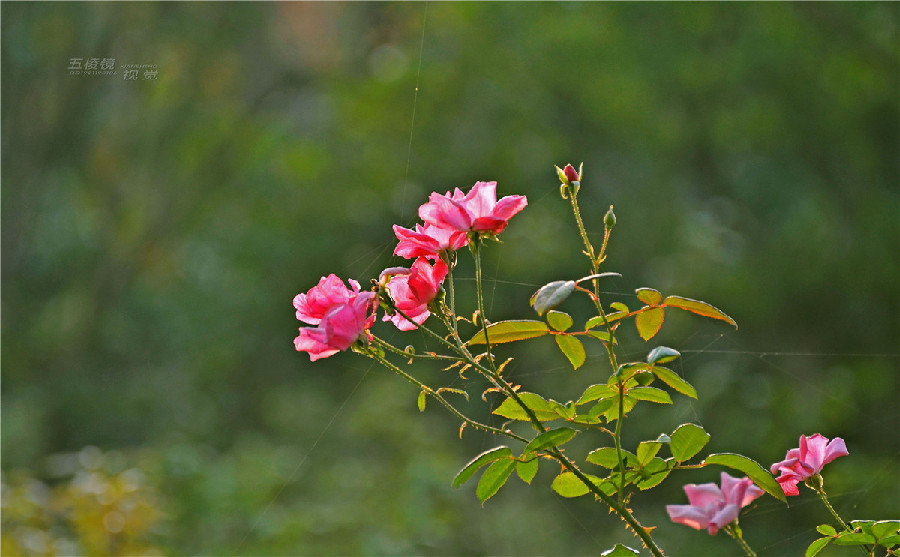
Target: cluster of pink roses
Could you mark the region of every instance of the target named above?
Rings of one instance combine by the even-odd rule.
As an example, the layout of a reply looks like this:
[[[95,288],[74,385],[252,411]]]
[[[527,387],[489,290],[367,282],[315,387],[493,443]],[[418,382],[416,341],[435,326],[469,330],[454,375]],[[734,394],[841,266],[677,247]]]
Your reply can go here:
[[[672,521],[690,526],[696,529],[707,529],[710,534],[714,534],[720,529],[738,519],[739,510],[764,493],[748,478],[736,479],[723,472],[721,478],[721,489],[713,483],[696,485],[692,484],[684,486],[690,505],[668,505],[666,509]],[[785,460],[772,465],[771,473],[782,473],[777,479],[785,494],[791,496],[799,494],[797,484],[819,474],[825,465],[838,457],[848,455],[844,440],[836,436],[832,441],[817,433],[811,436],[800,435],[799,448],[788,450]]]
[[[449,271],[447,252],[454,251],[468,244],[472,235],[497,235],[505,229],[510,218],[527,206],[527,197],[517,195],[504,197],[498,201],[496,197],[496,182],[477,182],[466,195],[458,188],[443,195],[432,193],[426,203],[420,206],[418,213],[424,224],[417,224],[413,230],[394,225],[393,229],[399,242],[393,253],[407,259],[415,259],[411,267],[391,267],[381,273],[378,283],[384,289],[398,311],[393,315],[385,315],[383,320],[392,322],[401,330],[413,330],[430,316],[429,304],[436,298]],[[308,352],[311,360],[324,358],[346,349],[368,332],[375,319],[377,292],[360,292],[359,283],[350,279],[351,289],[346,288],[341,280],[333,274],[322,278],[317,286],[293,299],[297,318],[316,328],[301,328],[294,342],[297,350]]]

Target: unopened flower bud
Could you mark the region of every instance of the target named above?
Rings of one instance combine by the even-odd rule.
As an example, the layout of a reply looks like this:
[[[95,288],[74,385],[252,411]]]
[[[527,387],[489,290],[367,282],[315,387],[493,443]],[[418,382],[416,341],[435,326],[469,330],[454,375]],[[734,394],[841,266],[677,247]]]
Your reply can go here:
[[[608,211],[604,217],[604,224],[606,228],[612,228],[616,223],[616,218],[611,205]]]
[[[575,182],[580,180],[578,173],[570,163],[564,169],[564,173],[569,182]]]

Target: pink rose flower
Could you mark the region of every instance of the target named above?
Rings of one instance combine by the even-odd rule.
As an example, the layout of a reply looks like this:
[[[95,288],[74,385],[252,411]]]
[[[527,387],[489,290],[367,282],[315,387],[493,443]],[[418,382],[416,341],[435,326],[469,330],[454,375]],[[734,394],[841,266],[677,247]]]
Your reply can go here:
[[[309,353],[311,361],[328,357],[351,346],[355,341],[365,334],[367,329],[375,322],[375,292],[359,292],[359,284],[351,279],[350,283],[353,289],[347,289],[339,278],[332,274],[321,279],[318,285],[305,294],[298,295],[294,300],[294,305],[297,310],[297,318],[305,322],[318,326],[299,328],[299,335],[294,340],[296,350]]]
[[[579,181],[579,177],[578,173],[571,164],[567,164],[563,172],[567,179],[571,182]]]
[[[456,250],[467,244],[468,240],[466,232],[440,228],[432,224],[421,225],[417,223],[415,230],[407,229],[394,224],[393,229],[399,242],[393,253],[408,259],[417,258],[423,256],[432,259],[438,259],[440,251],[449,250]]]
[[[667,505],[666,510],[673,522],[680,523],[696,529],[707,529],[712,536],[721,528],[737,520],[740,510],[765,492],[748,478],[736,479],[722,471],[721,478],[721,489],[714,483],[684,485],[684,489],[689,499],[690,505]]]
[[[305,293],[298,294],[293,300],[293,304],[296,309],[296,319],[312,325],[318,325],[326,313],[335,305],[347,303],[360,292],[360,285],[356,280],[349,279],[352,290],[347,288],[341,279],[334,274],[331,274],[327,277],[322,277],[317,285]]]
[[[385,315],[383,320],[393,322],[398,329],[405,331],[412,330],[423,323],[430,315],[427,305],[438,295],[441,284],[448,272],[448,266],[441,260],[437,260],[433,266],[424,257],[420,257],[414,263],[410,269],[391,269],[387,270],[392,276],[386,287],[398,310],[402,311],[412,322],[401,316],[399,312],[392,316]]]
[[[477,182],[467,195],[457,187],[452,195],[448,192],[443,195],[432,193],[428,202],[419,207],[419,216],[427,223],[442,228],[464,232],[471,231],[492,234],[498,234],[504,230],[510,218],[522,210],[527,204],[527,198],[523,196],[508,196],[496,201],[496,182]]]
[[[850,454],[849,453],[842,438],[836,437],[830,441],[821,435],[817,433],[809,437],[800,435],[799,448],[789,450],[786,455],[786,459],[771,466],[771,472],[775,474],[780,472],[781,476],[776,479],[786,495],[799,495],[797,483],[820,473],[824,465],[838,457]]]

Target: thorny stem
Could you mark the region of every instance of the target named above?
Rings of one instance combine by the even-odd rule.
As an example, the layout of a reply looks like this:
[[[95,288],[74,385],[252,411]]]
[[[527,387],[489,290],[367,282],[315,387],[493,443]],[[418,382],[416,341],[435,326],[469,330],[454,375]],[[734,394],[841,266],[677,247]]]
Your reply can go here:
[[[464,421],[467,424],[478,429],[496,434],[504,435],[526,443],[529,440],[510,431],[505,431],[476,421],[469,418],[458,410],[438,393],[434,390],[405,372],[378,353],[370,348],[364,352],[368,356],[376,360],[387,368],[401,376],[438,401],[453,414]]]
[[[570,460],[555,446],[546,450],[549,455],[558,461],[565,468],[574,474],[593,493],[607,504],[618,514],[623,518],[654,556],[663,557],[663,553],[655,543],[649,533],[638,521],[622,501],[617,501],[605,493],[597,486]],[[487,325],[483,302],[480,251],[481,239],[477,238],[472,251],[475,259],[478,308],[482,323],[482,330],[486,340],[488,361],[493,369],[487,369],[473,361],[473,365],[488,376],[526,412],[535,428],[540,432],[545,432],[546,428],[537,418],[533,410],[526,405],[508,382],[499,375],[496,371],[488,340]],[[624,479],[624,468],[619,447],[619,457],[622,474]],[[617,424],[616,442],[618,447],[619,442],[618,431],[619,425]],[[596,278],[594,287],[598,289]],[[610,342],[612,342],[612,334],[610,330]],[[587,241],[586,233],[582,236]],[[622,406],[620,397],[620,414]],[[589,247],[591,254],[593,249]],[[594,267],[596,275],[596,264]],[[581,224],[580,229],[584,230]]]
[[[600,256],[596,256],[594,248],[589,238],[581,216],[577,200],[576,187],[568,186],[568,195],[579,231],[585,246],[585,253],[591,261],[592,274],[597,275],[599,271],[599,263],[604,256],[612,228],[606,226]],[[618,498],[621,503],[624,498],[625,476],[625,465],[621,445],[621,426],[624,416],[624,386],[620,380],[618,385],[618,417],[615,428],[614,440],[617,457],[620,480],[618,488]],[[618,370],[617,360],[614,349],[614,333],[599,298],[599,283],[598,278],[592,279],[593,293],[592,299],[609,335],[609,342],[605,343],[612,368],[614,372]]]
[[[457,356],[451,356],[435,354],[418,354],[410,353],[400,349],[384,340],[373,336],[373,341],[379,346],[386,349],[391,352],[401,355],[408,358],[429,359],[435,359],[455,361],[462,361],[462,358]]]
[[[742,537],[741,529],[737,526],[736,522],[724,526],[723,530],[737,542],[749,557],[757,557],[756,553],[752,549]]]
[[[822,488],[820,482],[820,487],[816,487],[807,483],[808,486],[816,492],[823,503],[833,517],[841,526],[846,532],[853,532],[853,529],[843,520],[830,503],[825,492],[824,488]],[[869,556],[875,549],[870,549],[868,545],[864,545],[860,548]]]

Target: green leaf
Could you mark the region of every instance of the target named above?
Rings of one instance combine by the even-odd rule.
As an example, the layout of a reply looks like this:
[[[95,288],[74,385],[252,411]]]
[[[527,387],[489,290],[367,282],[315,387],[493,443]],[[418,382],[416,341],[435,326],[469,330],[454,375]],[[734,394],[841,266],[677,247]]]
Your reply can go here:
[[[705,302],[677,296],[668,296],[663,303],[663,306],[679,308],[685,310],[704,316],[725,321],[737,328],[737,323],[729,316],[717,308]]]
[[[617,468],[619,461],[615,447],[603,447],[594,450],[585,457],[587,462],[601,466],[605,468],[612,469]],[[637,457],[632,453],[623,449],[622,452],[623,458],[627,466],[637,466],[638,462]]]
[[[668,362],[677,358],[680,356],[680,352],[674,349],[664,346],[658,346],[649,353],[647,357],[647,362],[651,364],[659,364]]]
[[[424,412],[426,405],[426,398],[427,394],[424,390],[419,393],[417,402],[418,408],[420,412]]]
[[[660,389],[652,387],[636,387],[628,390],[628,395],[635,399],[648,401],[658,403],[672,404],[672,401],[668,393]]]
[[[696,389],[691,385],[679,376],[673,371],[667,368],[654,366],[651,371],[662,381],[675,390],[685,395],[697,399]]]
[[[586,354],[583,344],[574,336],[562,334],[559,334],[554,337],[556,342],[563,354],[567,357],[574,369],[577,369],[585,362]]]
[[[704,464],[715,464],[724,466],[738,470],[745,474],[759,487],[774,497],[786,503],[786,498],[782,488],[771,474],[755,461],[747,457],[741,455],[729,453],[712,454],[705,459]]]
[[[554,310],[547,312],[546,319],[549,324],[554,330],[562,332],[570,328],[573,324],[572,318],[566,313]]]
[[[630,310],[626,304],[619,302],[612,302],[610,305],[611,308],[616,310],[619,312],[629,313],[631,311]]]
[[[488,337],[491,344],[498,344],[533,338],[549,334],[549,328],[546,323],[541,321],[527,320],[511,320],[494,323],[487,327]],[[485,344],[484,330],[477,333],[467,344]]]
[[[588,387],[579,399],[576,404],[581,405],[596,400],[609,398],[617,395],[617,389],[606,384],[597,384]]]
[[[659,458],[654,458],[640,469],[640,474],[641,478],[635,485],[641,490],[645,490],[654,487],[663,481],[669,475],[672,470],[666,462]]]
[[[541,433],[525,446],[524,453],[534,452],[561,445],[573,438],[579,431],[565,427],[561,428],[554,429]]]
[[[662,443],[655,441],[645,441],[638,444],[636,452],[636,456],[640,465],[645,465],[653,459],[661,448]]]
[[[605,343],[608,343],[610,339],[610,334],[606,331],[589,330],[585,332],[590,336],[599,340]]]
[[[479,500],[483,504],[489,498],[495,494],[504,485],[516,466],[516,461],[511,459],[507,459],[497,461],[490,465],[484,473],[481,478],[476,489],[476,494]]]
[[[835,528],[827,524],[817,526],[816,530],[821,534],[829,536],[835,536],[837,532],[836,532]]]
[[[650,306],[658,305],[662,300],[662,295],[655,289],[643,287],[645,288],[640,288],[635,291],[639,300]]]
[[[841,532],[834,540],[835,545],[858,545],[873,544],[877,542],[873,535],[865,533],[857,533]]]
[[[546,311],[556,307],[571,295],[575,288],[576,282],[569,280],[561,280],[546,284],[539,289],[532,297],[530,301],[538,315],[543,315]]]
[[[710,437],[701,426],[691,424],[683,424],[677,428],[670,437],[671,441],[669,446],[673,456],[677,462],[684,462],[695,456],[708,442]]]
[[[561,418],[560,417],[549,402],[534,393],[524,392],[518,394],[519,397],[526,406],[534,412],[539,421],[550,421]],[[505,400],[493,413],[507,418],[523,421],[530,421],[530,417],[514,399],[511,397]]]
[[[656,307],[641,312],[635,315],[635,323],[640,336],[646,341],[655,336],[661,327],[664,319],[664,310],[660,307]]]
[[[900,531],[900,521],[896,520],[886,520],[882,521],[879,521],[872,525],[872,534],[880,541],[889,535],[897,535]]]
[[[578,497],[586,494],[590,492],[589,487],[582,482],[573,472],[565,471],[556,477],[551,484],[551,488],[563,497]],[[589,474],[584,474],[589,480],[602,489],[603,479]]]
[[[458,487],[467,481],[483,466],[494,461],[505,458],[509,458],[512,454],[511,450],[506,446],[499,446],[485,451],[478,455],[463,467],[456,475],[452,483],[452,487]]]
[[[823,537],[825,538],[820,538],[811,543],[807,548],[805,552],[805,557],[813,557],[819,553],[823,549],[833,540],[829,537]]]
[[[539,458],[534,458],[527,461],[521,461],[516,463],[516,470],[517,474],[521,480],[530,485],[538,470],[539,462]]]
[[[605,551],[601,553],[601,557],[633,557],[640,554],[639,551],[633,549],[628,547],[621,544],[616,544],[612,549]]]
[[[895,545],[900,544],[900,534],[896,534],[890,535],[884,537],[880,539],[878,543],[883,546],[889,548]]]

